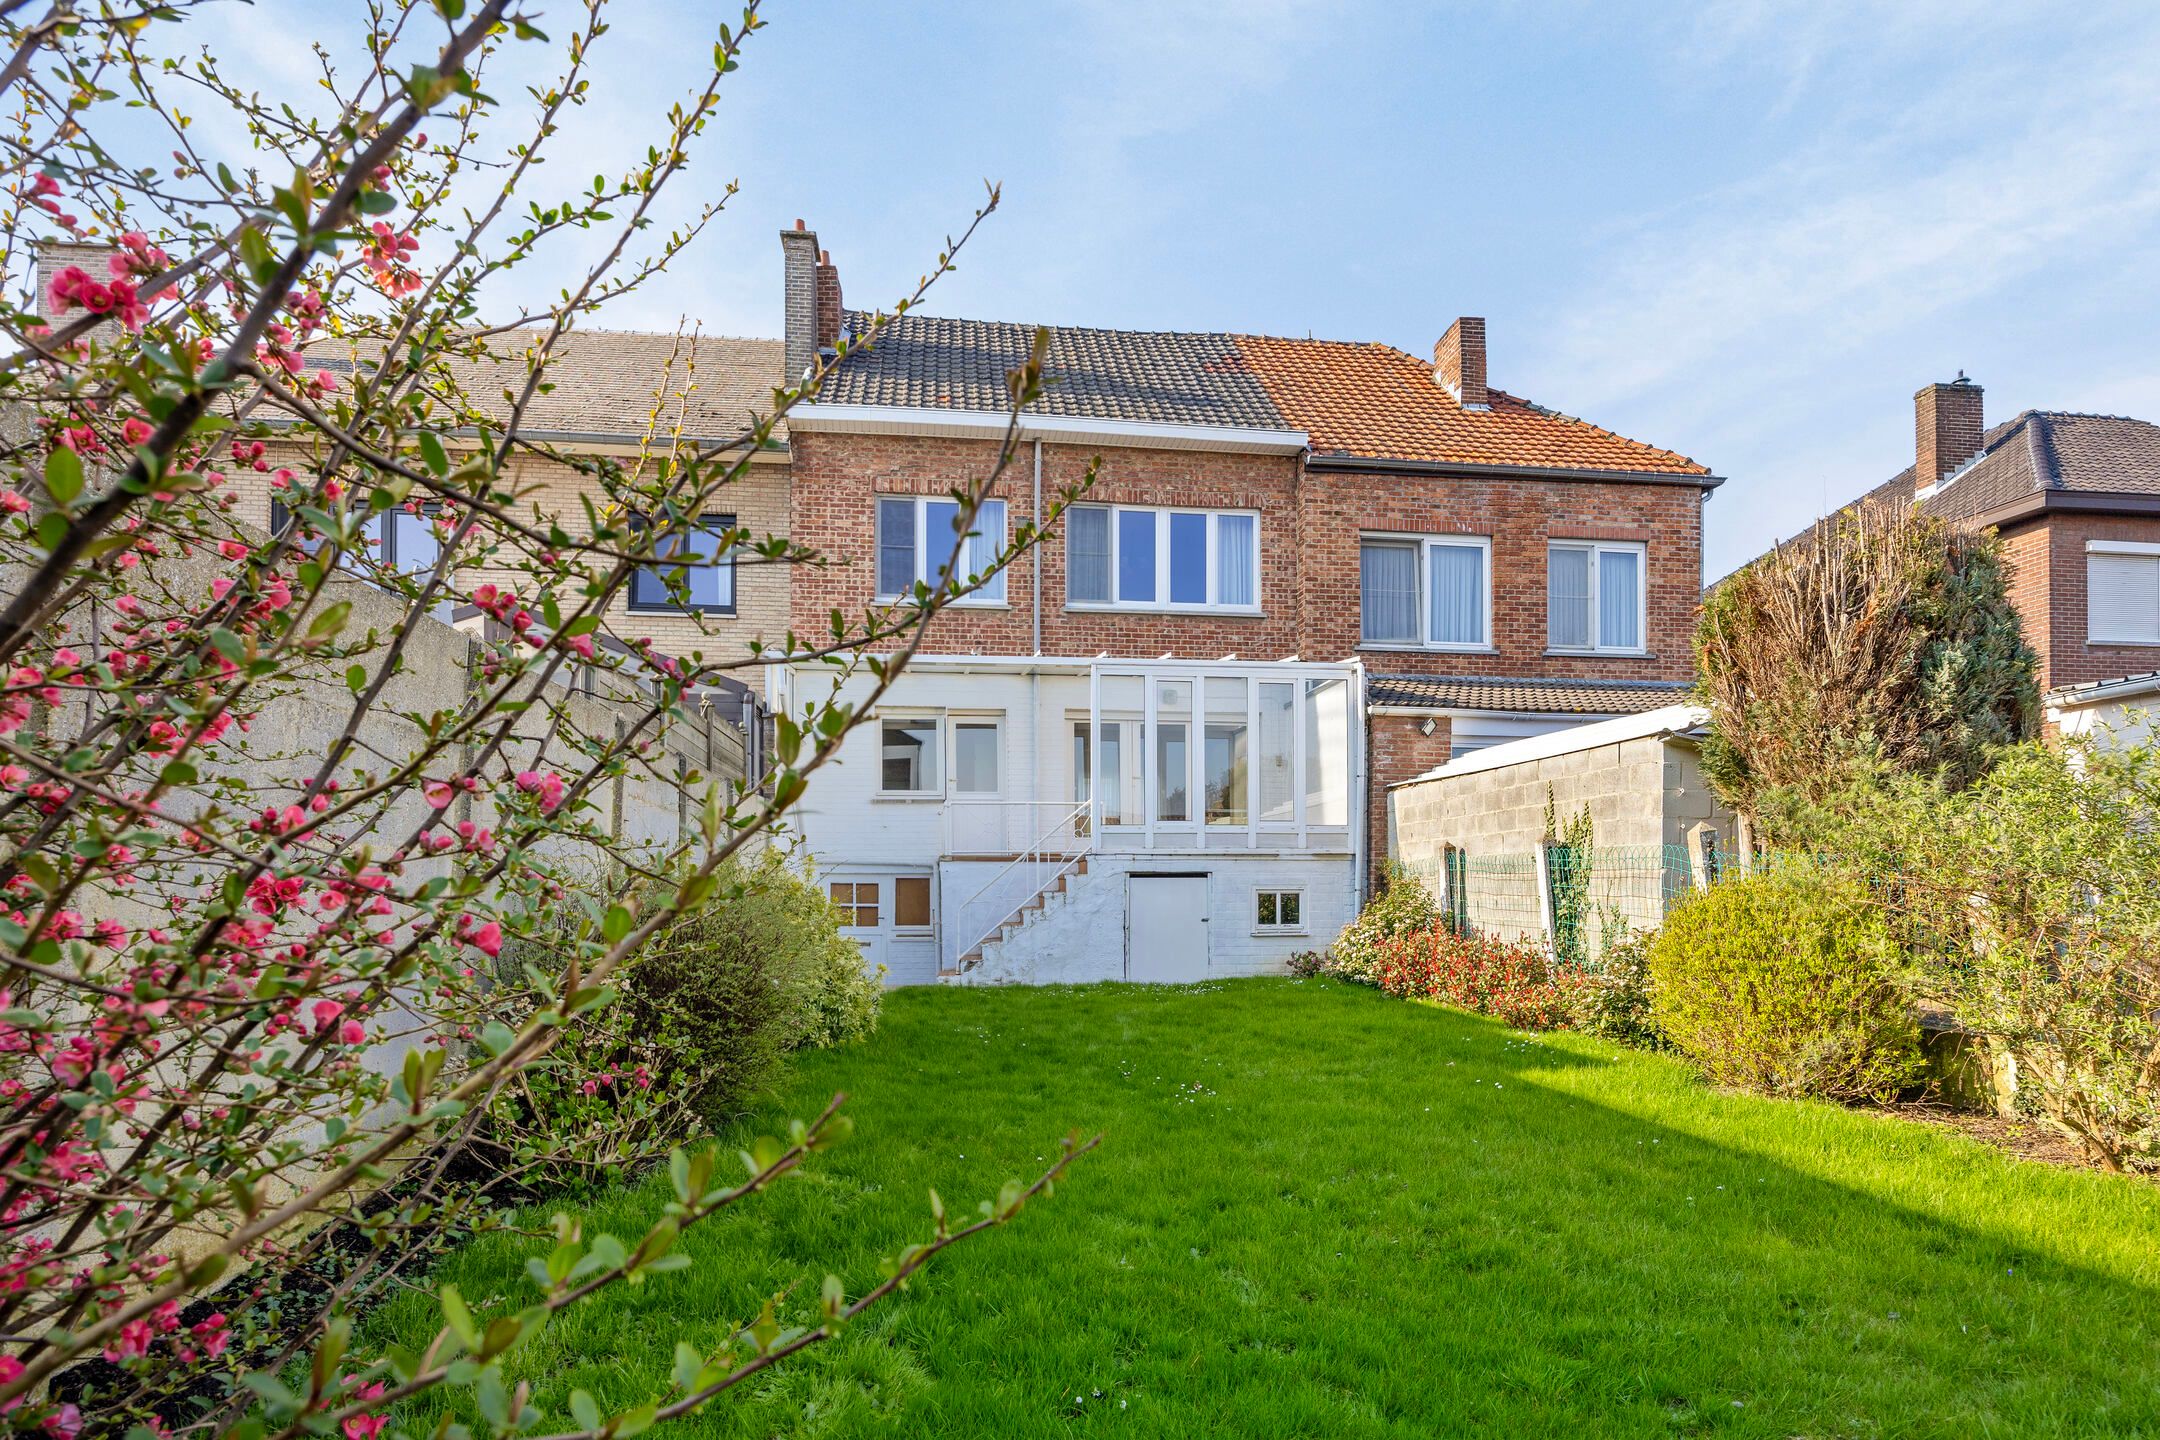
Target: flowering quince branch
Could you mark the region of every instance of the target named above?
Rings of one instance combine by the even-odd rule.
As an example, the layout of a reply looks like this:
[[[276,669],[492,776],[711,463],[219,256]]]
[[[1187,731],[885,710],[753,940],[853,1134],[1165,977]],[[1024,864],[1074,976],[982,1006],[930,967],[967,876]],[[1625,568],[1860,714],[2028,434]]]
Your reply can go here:
[[[67,1440],[142,1424],[377,1436],[388,1404],[436,1384],[472,1387],[484,1414],[509,1405],[494,1361],[526,1323],[501,1315],[470,1336],[445,1297],[446,1338],[415,1363],[354,1351],[351,1308],[465,1236],[503,1224],[502,1197],[568,1163],[632,1167],[674,1152],[679,1209],[635,1247],[559,1235],[537,1316],[681,1261],[672,1236],[791,1172],[846,1129],[837,1109],[752,1153],[748,1182],[720,1188],[679,1131],[591,1150],[573,1127],[503,1143],[569,1033],[593,1022],[646,947],[686,916],[743,898],[730,864],[760,848],[919,651],[936,616],[1032,549],[1093,476],[1063,491],[986,566],[776,644],[671,655],[625,626],[632,580],[650,575],[683,600],[702,525],[838,360],[793,379],[733,437],[690,439],[684,419],[697,350],[677,340],[634,454],[567,455],[528,428],[527,412],[563,375],[567,338],[603,305],[665,275],[733,192],[659,236],[660,196],[687,168],[760,12],[720,28],[710,68],[623,175],[536,202],[518,190],[588,98],[590,55],[609,28],[590,0],[518,129],[479,78],[507,50],[554,45],[505,0],[370,4],[348,55],[324,46],[321,98],[264,96],[225,77],[213,55],[174,59],[186,3],[20,25],[0,0],[0,33],[16,55],[0,85],[23,111],[0,176],[0,262],[41,277],[0,319],[20,347],[0,373],[0,1069],[0,1429]],[[708,717],[700,692],[727,672],[781,657],[826,663],[835,691],[775,718],[768,774],[704,774],[669,739]],[[941,1251],[1047,1191],[1090,1140],[969,1225],[902,1253],[886,1283],[788,1337],[769,1312],[650,1418],[678,1414],[832,1331]],[[573,241],[591,259],[551,305],[507,326],[480,322],[481,287]],[[1045,335],[1011,377],[1009,423],[983,476],[952,491],[966,532],[1020,456],[1019,414],[1047,385]],[[696,798],[678,835],[638,843],[613,813],[630,786],[665,784]],[[565,1082],[687,1128],[690,1107],[629,1067]],[[750,564],[827,563],[801,543],[733,526],[716,544]],[[1000,201],[996,188],[891,315],[919,304]],[[405,569],[377,543],[395,525],[429,535],[433,562]],[[220,134],[191,123],[196,94],[231,118]],[[570,515],[535,476],[575,480]],[[444,604],[469,608],[462,636],[435,618]],[[839,348],[876,344],[888,314]],[[173,149],[141,153],[160,125]]]

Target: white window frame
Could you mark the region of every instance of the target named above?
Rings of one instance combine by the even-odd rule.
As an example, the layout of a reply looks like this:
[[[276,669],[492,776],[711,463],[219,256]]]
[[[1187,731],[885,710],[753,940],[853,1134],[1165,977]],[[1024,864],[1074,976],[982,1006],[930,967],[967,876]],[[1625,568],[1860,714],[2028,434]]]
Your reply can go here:
[[[1255,889],[1252,933],[1256,935],[1300,935],[1308,933],[1309,927],[1306,918],[1306,899],[1304,890],[1300,887],[1263,886]],[[1262,923],[1259,918],[1260,899],[1264,895],[1275,895],[1278,919],[1275,923]],[[1296,922],[1284,923],[1280,919],[1283,897],[1296,897],[1299,918]]]
[[[2143,637],[2118,637],[2093,633],[2094,613],[2092,602],[2092,559],[2096,556],[2150,558],[2155,565],[2160,565],[2160,543],[2151,542],[2108,540],[2087,540],[2085,547],[2087,559],[2086,592],[2086,644],[2093,645],[2148,648],[2160,645],[2160,635]]]
[[[947,752],[945,776],[946,792],[949,796],[975,800],[1001,799],[1005,794],[1005,757],[1003,749],[1005,712],[1000,711],[986,712],[947,712],[945,719],[945,744]],[[963,791],[958,788],[958,732],[962,725],[985,727],[993,730],[997,785],[990,791]]]
[[[877,787],[875,792],[877,799],[920,802],[945,800],[950,783],[950,744],[943,714],[937,711],[913,710],[888,711],[880,709],[873,718],[877,746]],[[883,729],[887,722],[926,722],[937,730],[936,751],[941,770],[936,788],[901,790],[887,789],[884,777],[884,750]]]
[[[1548,564],[1544,596],[1546,612],[1547,654],[1592,655],[1648,655],[1647,594],[1649,583],[1647,546],[1644,542],[1554,538],[1547,543]],[[1587,551],[1590,556],[1590,644],[1586,646],[1560,646],[1551,639],[1550,558],[1555,550]],[[1598,641],[1601,598],[1601,555],[1612,552],[1628,552],[1637,556],[1637,633],[1642,643],[1632,647],[1605,646]]]
[[[1492,537],[1485,535],[1435,534],[1416,532],[1367,531],[1359,532],[1360,598],[1360,650],[1403,651],[1429,650],[1462,653],[1493,653],[1494,588]],[[1365,640],[1362,592],[1362,556],[1365,542],[1417,544],[1417,640],[1371,641]],[[1435,546],[1458,546],[1473,545],[1483,550],[1484,583],[1482,587],[1484,604],[1481,620],[1482,639],[1475,642],[1443,642],[1430,639],[1430,550]]]
[[[879,492],[872,496],[872,535],[871,558],[874,598],[884,603],[903,599],[899,593],[885,591],[879,583],[877,554],[884,504],[891,502],[908,502],[912,508],[914,582],[936,586],[939,582],[937,575],[926,568],[929,555],[927,509],[932,503],[957,504],[949,494],[914,495]],[[956,606],[975,608],[1010,608],[1006,587],[1009,570],[995,571],[996,593],[983,588],[949,602]],[[978,509],[975,527],[969,533],[994,538],[998,554],[1005,550],[1010,532],[1010,510],[1003,497],[987,497],[984,508],[996,503],[1001,523],[996,537],[990,537],[982,528],[984,513]],[[961,547],[964,552],[967,537],[961,537]]]
[[[1066,609],[1073,611],[1263,615],[1262,518],[1257,509],[1167,505],[1135,505],[1095,503],[1070,508],[1109,511],[1109,588],[1113,599],[1102,601],[1072,599],[1069,547]],[[1219,521],[1222,516],[1249,517],[1253,523],[1253,601],[1249,604],[1224,604],[1213,598],[1200,602],[1174,602],[1170,599],[1170,517],[1175,514],[1206,516],[1206,589],[1210,598],[1220,594],[1219,553]],[[1155,516],[1155,600],[1131,601],[1116,598],[1120,577],[1121,513],[1147,513]]]

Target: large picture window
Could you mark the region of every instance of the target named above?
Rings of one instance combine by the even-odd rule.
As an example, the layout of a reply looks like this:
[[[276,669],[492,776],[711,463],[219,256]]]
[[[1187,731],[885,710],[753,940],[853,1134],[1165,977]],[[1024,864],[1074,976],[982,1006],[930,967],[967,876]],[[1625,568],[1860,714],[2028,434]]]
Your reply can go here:
[[[1067,512],[1067,605],[1176,610],[1258,610],[1258,567],[1258,516],[1249,512],[1118,506],[1075,506]]]
[[[657,563],[640,569],[631,577],[630,604],[631,610],[712,613],[733,613],[735,606],[734,560],[726,539],[734,524],[734,516],[713,514],[703,516],[697,526],[680,528],[666,538]],[[682,586],[680,598],[670,592],[668,577],[680,573]]]
[[[876,589],[878,598],[889,600],[908,595],[918,582],[938,588],[956,573],[962,580],[988,572],[1004,549],[1006,538],[1006,506],[1004,500],[988,499],[980,505],[973,528],[964,535],[959,532],[960,504],[948,497],[920,496],[878,498],[876,502]],[[1003,604],[1006,599],[1006,574],[1001,568],[957,604]]]
[[[1482,649],[1490,646],[1490,541],[1483,537],[1367,536],[1360,545],[1361,636],[1362,644]]]
[[[1548,647],[1563,651],[1640,653],[1644,648],[1645,603],[1644,584],[1644,547],[1640,545],[1565,541],[1551,543],[1548,552]]]

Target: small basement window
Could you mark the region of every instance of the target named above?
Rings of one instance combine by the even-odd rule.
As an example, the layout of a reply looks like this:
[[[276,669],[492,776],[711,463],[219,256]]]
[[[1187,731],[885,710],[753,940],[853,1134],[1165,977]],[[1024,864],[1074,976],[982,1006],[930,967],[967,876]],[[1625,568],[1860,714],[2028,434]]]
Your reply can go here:
[[[876,928],[879,924],[879,885],[874,882],[832,882],[829,887],[830,897],[840,912],[839,924],[855,928]]]
[[[1259,890],[1256,895],[1256,909],[1255,928],[1262,931],[1301,931],[1304,927],[1302,917],[1302,893],[1296,890]]]

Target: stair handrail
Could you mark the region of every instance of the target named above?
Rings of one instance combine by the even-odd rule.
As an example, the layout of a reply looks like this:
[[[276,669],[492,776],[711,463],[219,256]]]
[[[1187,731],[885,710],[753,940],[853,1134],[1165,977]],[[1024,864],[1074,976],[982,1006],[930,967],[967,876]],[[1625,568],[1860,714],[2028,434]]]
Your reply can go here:
[[[1018,899],[1006,916],[952,952],[956,965],[968,955],[975,952],[1031,900],[1043,895],[1056,883],[1083,861],[1093,847],[1093,836],[1088,835],[1085,843],[1050,875],[1039,883],[1032,894]],[[1091,809],[1092,801],[1082,801],[1039,835],[1026,851],[1016,855],[959,907],[962,916],[1013,869],[1024,861],[1040,863],[1048,838]]]

